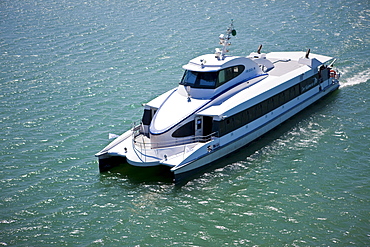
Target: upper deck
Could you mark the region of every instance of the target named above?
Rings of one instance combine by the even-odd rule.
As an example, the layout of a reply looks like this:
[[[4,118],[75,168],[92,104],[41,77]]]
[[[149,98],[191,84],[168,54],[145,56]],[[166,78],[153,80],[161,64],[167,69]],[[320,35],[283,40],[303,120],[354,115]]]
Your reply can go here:
[[[270,96],[286,89],[297,83],[310,77],[317,73],[319,66],[332,60],[332,57],[314,54],[311,54],[309,59],[305,58],[305,52],[273,52],[260,56],[264,58],[255,58],[255,60],[261,67],[267,64],[264,60],[269,61],[273,66],[266,73],[269,75],[264,79],[237,93],[232,97],[228,99],[221,104],[212,106],[198,113],[200,115],[212,116],[221,118],[239,111],[247,106],[244,105],[252,105],[262,101]]]

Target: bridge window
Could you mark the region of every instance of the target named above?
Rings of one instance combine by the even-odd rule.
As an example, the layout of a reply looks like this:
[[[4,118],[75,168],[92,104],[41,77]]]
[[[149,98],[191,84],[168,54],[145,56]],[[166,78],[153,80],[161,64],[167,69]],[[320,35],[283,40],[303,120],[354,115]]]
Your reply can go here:
[[[180,83],[182,85],[188,86],[196,88],[215,88],[218,74],[218,72],[198,72],[187,70],[186,70],[182,79]]]
[[[181,85],[188,86],[195,88],[208,88],[212,89],[216,88],[240,75],[244,70],[245,66],[239,65],[224,69],[219,71],[211,72],[198,72],[194,71],[186,70],[180,83]]]

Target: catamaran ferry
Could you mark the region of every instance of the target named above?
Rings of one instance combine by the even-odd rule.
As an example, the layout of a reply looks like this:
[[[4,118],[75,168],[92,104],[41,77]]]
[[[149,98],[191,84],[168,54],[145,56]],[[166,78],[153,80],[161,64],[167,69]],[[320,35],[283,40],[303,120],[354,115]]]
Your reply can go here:
[[[108,170],[113,166],[112,158],[122,157],[131,165],[144,167],[166,165],[174,175],[175,182],[179,182],[183,178],[200,168],[244,146],[264,134],[318,100],[338,88],[340,73],[332,68],[335,60],[331,57],[305,52],[273,52],[265,54],[261,52],[262,45],[255,52],[246,57],[227,55],[231,37],[236,35],[232,22],[225,34],[219,36],[221,48],[217,48],[214,54],[202,55],[191,60],[183,67],[185,72],[178,86],[154,99],[145,105],[141,123],[124,133],[97,154],[100,172]]]

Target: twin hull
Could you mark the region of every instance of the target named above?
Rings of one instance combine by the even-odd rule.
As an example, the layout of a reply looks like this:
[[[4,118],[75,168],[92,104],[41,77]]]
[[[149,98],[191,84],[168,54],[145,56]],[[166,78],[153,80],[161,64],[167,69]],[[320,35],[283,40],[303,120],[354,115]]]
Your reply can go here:
[[[330,79],[302,94],[290,101],[255,120],[221,137],[213,137],[209,140],[205,142],[198,142],[164,148],[150,148],[149,140],[145,145],[145,136],[142,137],[143,141],[139,143],[135,141],[135,133],[140,129],[138,127],[128,131],[122,135],[95,156],[99,156],[99,162],[100,172],[109,169],[109,159],[113,157],[126,157],[128,163],[135,166],[148,166],[165,165],[169,167],[175,176],[175,182],[178,182],[192,173],[210,163],[246,145],[264,134],[321,98],[339,87],[338,81]]]

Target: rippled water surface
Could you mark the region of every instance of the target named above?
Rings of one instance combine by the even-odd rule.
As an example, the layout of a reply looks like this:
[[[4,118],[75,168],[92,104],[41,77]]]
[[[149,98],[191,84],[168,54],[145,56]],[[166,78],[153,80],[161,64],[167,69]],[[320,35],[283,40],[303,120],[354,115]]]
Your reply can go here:
[[[369,49],[370,3],[364,0],[314,1],[277,0],[251,1],[176,1],[152,0],[130,1],[108,0],[101,1],[3,0],[0,4],[0,130],[0,245],[5,246],[246,246],[365,246],[370,244],[369,128],[370,124],[370,69]],[[192,58],[204,53],[212,53],[218,45],[218,36],[229,24],[232,18],[238,35],[232,40],[231,55],[247,55],[263,43],[265,52],[280,51],[304,51],[310,47],[311,52],[337,57],[336,67],[342,72],[340,89],[285,123],[259,140],[220,161],[213,167],[181,187],[176,187],[164,177],[125,167],[109,173],[99,174],[95,153],[109,143],[108,133],[122,133],[141,117],[142,105],[163,92],[175,87],[182,75],[182,65]]]

